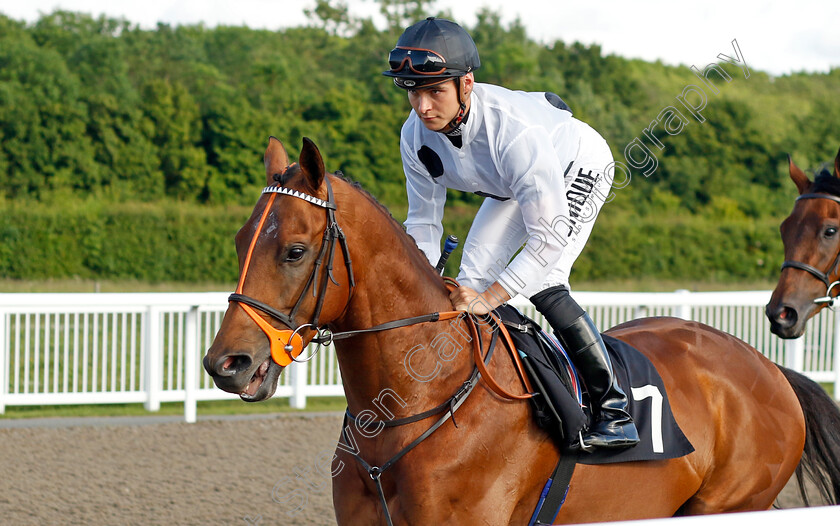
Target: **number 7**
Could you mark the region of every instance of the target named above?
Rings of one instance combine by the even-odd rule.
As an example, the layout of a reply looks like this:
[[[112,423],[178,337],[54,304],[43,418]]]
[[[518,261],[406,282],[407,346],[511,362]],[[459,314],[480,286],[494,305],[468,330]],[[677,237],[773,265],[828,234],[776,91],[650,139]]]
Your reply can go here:
[[[632,396],[635,401],[641,401],[647,398],[652,398],[651,417],[652,415],[651,424],[653,453],[664,453],[662,429],[663,396],[657,386],[648,384],[642,387],[636,388],[631,388]]]

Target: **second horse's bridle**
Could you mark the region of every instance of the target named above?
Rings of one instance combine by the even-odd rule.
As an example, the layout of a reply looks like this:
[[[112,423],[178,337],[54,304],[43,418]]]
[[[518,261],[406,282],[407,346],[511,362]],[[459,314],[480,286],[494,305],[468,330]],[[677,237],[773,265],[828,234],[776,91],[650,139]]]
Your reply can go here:
[[[827,288],[826,295],[815,299],[813,303],[822,304],[826,304],[832,308],[839,297],[830,295],[834,287],[840,285],[840,281],[831,281],[830,275],[835,273],[840,262],[840,252],[839,250],[833,262],[829,267],[826,273],[811,265],[801,262],[793,260],[787,260],[782,263],[781,270],[788,268],[793,268],[806,271],[824,283]],[[833,201],[840,204],[840,197],[828,194],[816,193],[801,194],[796,200],[809,199],[825,199]]]

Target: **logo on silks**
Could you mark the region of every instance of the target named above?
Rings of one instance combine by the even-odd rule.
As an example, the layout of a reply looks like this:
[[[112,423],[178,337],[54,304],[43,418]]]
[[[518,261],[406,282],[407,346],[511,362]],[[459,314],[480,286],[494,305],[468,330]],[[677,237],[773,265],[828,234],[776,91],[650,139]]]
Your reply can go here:
[[[411,87],[415,86],[416,82],[415,81],[410,79],[403,80],[403,84],[408,87]]]

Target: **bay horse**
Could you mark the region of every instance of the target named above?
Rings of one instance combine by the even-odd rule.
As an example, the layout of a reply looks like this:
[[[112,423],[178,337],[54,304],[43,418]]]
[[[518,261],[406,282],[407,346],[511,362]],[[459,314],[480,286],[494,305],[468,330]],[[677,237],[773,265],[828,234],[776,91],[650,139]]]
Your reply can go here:
[[[335,513],[338,525],[527,524],[545,483],[561,454],[556,443],[534,421],[525,386],[511,354],[500,351],[489,357],[491,324],[466,326],[469,315],[452,312],[447,286],[399,223],[369,194],[337,174],[327,173],[316,145],[305,138],[298,162],[290,164],[284,145],[272,137],[264,154],[267,187],[235,240],[241,276],[218,332],[202,363],[218,387],[252,403],[270,398],[275,391],[279,376],[309,342],[335,343],[349,412],[357,416],[350,445],[344,432],[331,463]],[[637,320],[612,328],[608,333],[638,348],[655,364],[663,379],[675,417],[696,451],[672,460],[577,466],[556,523],[589,522],[768,509],[800,463],[821,473],[835,504],[840,494],[840,445],[825,438],[840,421],[837,409],[819,387],[801,375],[776,366],[743,341],[700,323],[664,317]],[[440,414],[453,416],[435,429],[429,426]],[[487,361],[483,374],[475,377],[476,362]],[[255,456],[269,454],[260,443]],[[821,411],[834,420],[818,421]],[[281,439],[294,448],[294,436]],[[384,426],[389,419],[405,425]],[[458,397],[470,384],[470,395]]]
[[[789,173],[799,193],[791,213],[783,222],[780,228],[785,257],[780,278],[766,308],[766,315],[771,325],[771,332],[782,338],[798,338],[804,333],[807,321],[827,306],[833,304],[833,298],[840,294],[840,234],[840,151],[837,152],[833,174],[824,168],[813,181],[789,158]]]

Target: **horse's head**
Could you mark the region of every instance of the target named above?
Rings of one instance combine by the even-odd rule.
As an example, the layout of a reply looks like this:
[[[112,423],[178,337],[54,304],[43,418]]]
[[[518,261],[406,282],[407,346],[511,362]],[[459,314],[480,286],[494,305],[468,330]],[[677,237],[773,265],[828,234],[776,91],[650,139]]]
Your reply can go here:
[[[290,165],[287,153],[280,141],[271,136],[264,158],[267,185],[250,218],[238,232],[235,241],[240,271],[239,281],[219,330],[203,361],[204,366],[219,388],[239,395],[244,401],[261,401],[273,396],[280,373],[318,333],[317,328],[337,318],[346,307],[354,283],[344,234],[336,223],[333,184],[338,178],[326,175],[323,160],[316,146],[305,137],[298,163]]]
[[[796,338],[804,333],[806,321],[830,303],[828,296],[835,296],[840,286],[835,283],[840,275],[839,263],[840,259],[840,150],[835,160],[834,173],[824,170],[812,181],[789,159],[790,175],[800,194],[795,203],[792,213],[785,219],[780,228],[784,249],[785,258],[780,279],[766,308],[766,314],[771,324],[771,331],[781,338]]]

